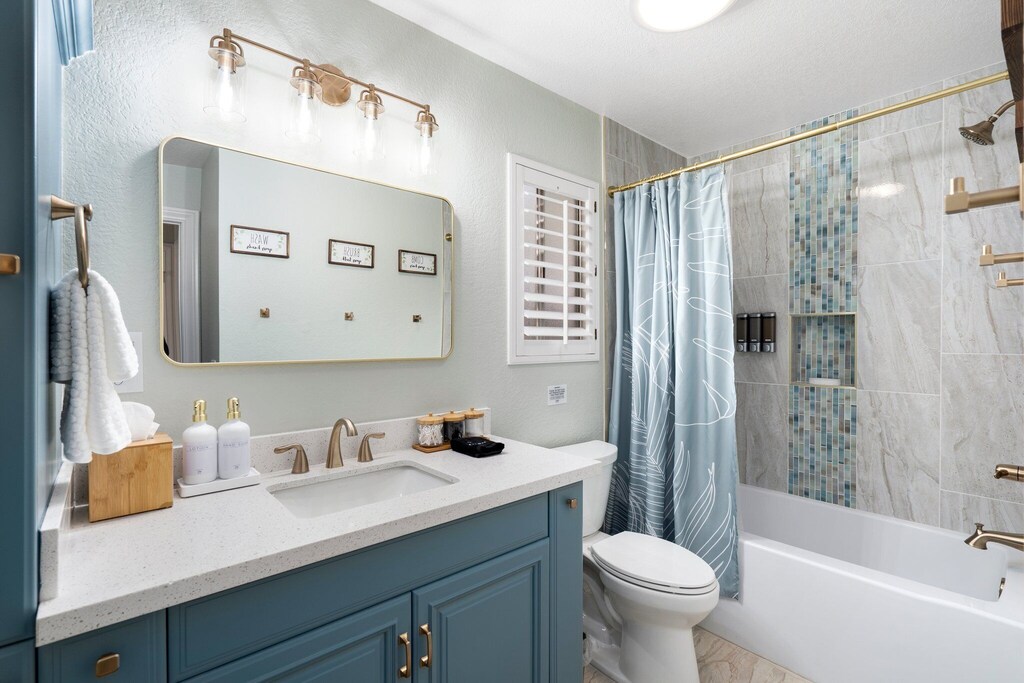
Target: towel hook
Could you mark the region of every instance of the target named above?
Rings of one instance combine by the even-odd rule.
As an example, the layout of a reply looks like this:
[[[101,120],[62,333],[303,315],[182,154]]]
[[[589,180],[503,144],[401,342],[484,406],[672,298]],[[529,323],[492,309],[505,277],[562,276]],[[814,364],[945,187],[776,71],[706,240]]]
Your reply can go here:
[[[75,236],[79,279],[84,289],[88,287],[89,253],[87,222],[92,220],[93,212],[91,204],[75,204],[51,194],[50,199],[50,214],[51,222],[67,218],[74,217]]]

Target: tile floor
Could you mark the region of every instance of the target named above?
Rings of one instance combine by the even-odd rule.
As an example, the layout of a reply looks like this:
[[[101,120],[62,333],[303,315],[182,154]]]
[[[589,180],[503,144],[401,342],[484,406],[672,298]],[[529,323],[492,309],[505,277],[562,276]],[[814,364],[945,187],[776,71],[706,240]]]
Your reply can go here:
[[[695,631],[695,645],[700,673],[701,683],[811,683],[805,679],[793,673],[698,627]],[[588,666],[584,672],[584,683],[614,683],[614,681],[592,667]]]

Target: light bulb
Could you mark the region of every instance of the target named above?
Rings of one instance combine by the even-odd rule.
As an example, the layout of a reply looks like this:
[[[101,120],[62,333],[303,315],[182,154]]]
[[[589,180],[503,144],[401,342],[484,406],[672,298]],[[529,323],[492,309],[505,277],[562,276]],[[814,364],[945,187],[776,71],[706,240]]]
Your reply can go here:
[[[320,140],[319,120],[320,104],[318,97],[321,91],[321,86],[311,77],[310,73],[297,68],[294,77],[290,79],[290,83],[294,90],[290,92],[290,101],[286,136],[300,142],[315,142]]]
[[[384,158],[385,152],[382,119],[365,117],[360,124],[361,129],[355,152],[357,157],[365,161],[371,161]]]
[[[421,136],[418,147],[417,171],[422,175],[433,175],[436,171],[436,153],[433,136]]]
[[[207,113],[225,122],[245,122],[244,105],[245,70],[241,68],[241,59],[231,50],[220,48],[212,48],[210,52],[215,61],[215,69],[211,71],[207,82],[204,109]]]

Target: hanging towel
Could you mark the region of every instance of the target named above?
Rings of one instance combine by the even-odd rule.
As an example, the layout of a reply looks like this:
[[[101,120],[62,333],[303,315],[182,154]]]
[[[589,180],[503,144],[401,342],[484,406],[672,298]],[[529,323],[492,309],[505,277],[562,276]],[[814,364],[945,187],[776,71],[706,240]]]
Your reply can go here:
[[[79,281],[77,270],[71,270],[52,291],[50,344],[52,381],[66,384],[60,427],[65,458],[75,463],[89,463],[93,453],[107,454],[119,451],[130,443],[132,436],[113,383],[130,379],[138,372],[138,359],[122,318],[118,297],[108,282],[95,271],[89,270],[88,294]]]

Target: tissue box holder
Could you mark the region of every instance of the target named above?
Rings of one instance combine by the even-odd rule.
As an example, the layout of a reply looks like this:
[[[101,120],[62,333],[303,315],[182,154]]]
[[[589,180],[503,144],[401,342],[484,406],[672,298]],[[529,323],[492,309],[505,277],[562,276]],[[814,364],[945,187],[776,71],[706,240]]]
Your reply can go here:
[[[173,478],[172,441],[167,435],[158,433],[151,439],[133,442],[121,451],[108,455],[94,454],[88,466],[88,480],[89,518],[91,522],[153,510],[171,507],[173,503]]]

